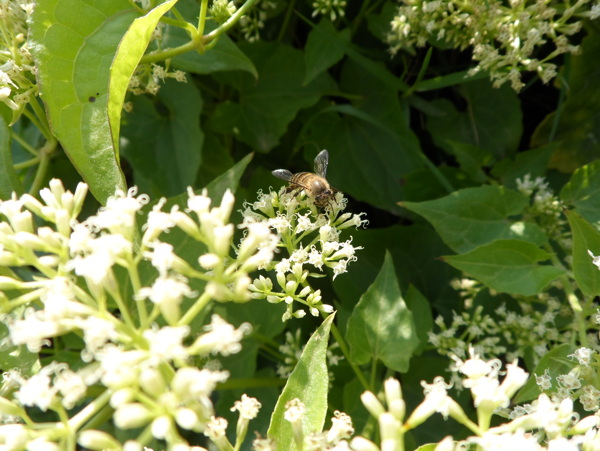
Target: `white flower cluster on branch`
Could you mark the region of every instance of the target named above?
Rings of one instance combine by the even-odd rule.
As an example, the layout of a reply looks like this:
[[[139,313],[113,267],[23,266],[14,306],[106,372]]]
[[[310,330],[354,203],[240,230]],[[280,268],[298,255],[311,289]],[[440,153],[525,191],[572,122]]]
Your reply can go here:
[[[357,214],[344,212],[347,202],[342,193],[336,193],[335,198],[325,209],[319,209],[305,192],[288,192],[284,186],[277,192],[259,193],[258,201],[245,204],[243,227],[250,229],[264,223],[278,234],[279,238],[278,246],[282,251],[263,269],[275,271],[275,280],[278,286],[274,287],[274,281],[262,275],[255,279],[250,286],[254,298],[266,298],[268,302],[275,303],[285,302],[288,306],[282,318],[283,322],[293,317],[298,318],[305,316],[307,310],[315,316],[332,312],[334,307],[322,302],[321,291],[312,287],[309,279],[313,277],[320,277],[325,268],[330,268],[333,274],[333,279],[347,271],[347,265],[356,259],[355,253],[360,247],[353,246],[351,238],[341,242],[341,235],[344,230],[352,227],[356,228],[367,225],[367,221],[361,218],[365,213]],[[302,305],[302,309],[294,309],[295,304]]]

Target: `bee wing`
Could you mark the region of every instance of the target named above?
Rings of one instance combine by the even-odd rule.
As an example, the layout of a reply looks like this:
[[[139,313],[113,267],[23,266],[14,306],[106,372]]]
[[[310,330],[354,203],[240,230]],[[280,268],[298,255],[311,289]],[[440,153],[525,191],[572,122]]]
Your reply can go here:
[[[275,177],[282,179],[289,182],[293,175],[289,170],[283,169],[279,169],[272,171],[272,173]]]
[[[328,163],[329,156],[328,151],[324,149],[317,155],[314,161],[314,170],[316,174],[326,179],[326,174]]]

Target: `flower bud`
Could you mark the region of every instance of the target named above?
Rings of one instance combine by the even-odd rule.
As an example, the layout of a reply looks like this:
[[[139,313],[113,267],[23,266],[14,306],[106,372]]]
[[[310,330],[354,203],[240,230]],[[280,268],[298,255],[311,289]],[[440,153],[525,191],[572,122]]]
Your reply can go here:
[[[121,447],[120,443],[107,433],[99,430],[85,430],[80,433],[78,437],[77,442],[84,448],[92,450],[101,450],[118,449]]]

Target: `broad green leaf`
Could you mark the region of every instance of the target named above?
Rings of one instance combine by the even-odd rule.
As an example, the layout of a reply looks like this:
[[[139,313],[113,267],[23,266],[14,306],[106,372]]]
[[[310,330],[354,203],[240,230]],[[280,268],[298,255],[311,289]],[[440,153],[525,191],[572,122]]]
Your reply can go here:
[[[345,29],[339,32],[334,27],[330,20],[324,18],[317,26],[313,28],[309,34],[306,42],[304,59],[306,67],[306,72],[303,84],[307,84],[311,81],[318,75],[340,61],[344,55],[346,46],[350,41],[350,29]]]
[[[498,240],[489,244],[481,246],[465,254],[443,257],[443,260],[494,290],[516,295],[531,296],[538,294],[552,281],[564,274],[564,270],[554,266],[537,264],[538,262],[550,259],[551,255],[533,244],[519,240]]]
[[[402,291],[407,290],[407,305],[410,300],[410,285],[414,285],[431,303],[446,302],[455,295],[447,280],[458,275],[458,271],[438,259],[439,256],[450,252],[432,228],[427,224],[414,224],[409,226],[396,226],[385,228],[366,228],[352,231],[353,245],[363,247],[357,254],[357,260],[348,267],[350,274],[345,274],[336,278],[333,283],[336,295],[342,304],[349,309],[353,308],[361,294],[365,292],[380,271],[387,249],[393,257],[397,277]]]
[[[597,159],[600,152],[600,111],[597,107],[600,103],[600,79],[597,75],[600,71],[600,59],[589,56],[600,54],[600,34],[596,31],[591,31],[582,41],[580,54],[569,56],[569,63],[562,66],[561,74],[557,79],[566,93],[566,99],[561,109],[548,115],[536,130],[531,140],[533,146],[539,146],[554,142],[557,147],[550,162],[550,167],[566,172],[570,172],[583,165]],[[556,114],[560,115],[557,121]]]
[[[500,239],[518,239],[540,245],[546,242],[546,237],[544,233],[536,224],[524,222],[515,222],[508,220],[511,216],[520,214],[528,203],[528,199],[520,193],[497,186],[482,186],[475,188],[469,188],[457,191],[446,197],[430,201],[417,203],[411,202],[402,202],[402,206],[422,216],[430,222],[448,246],[456,252],[467,252],[481,245]]]
[[[121,119],[121,113],[129,82],[150,41],[153,32],[162,16],[167,13],[178,0],[170,0],[161,4],[142,17],[135,19],[123,37],[120,43],[110,70],[110,78],[108,110],[114,149],[118,156],[119,142],[119,134]]]
[[[276,441],[277,449],[284,450],[296,450],[297,448],[294,442],[291,423],[284,419],[286,404],[290,401],[297,398],[305,405],[306,410],[303,420],[303,429],[305,436],[314,432],[318,433],[322,431],[327,411],[328,373],[326,361],[329,334],[334,315],[334,313],[327,318],[309,339],[295,368],[289,378],[278,400],[272,415],[268,432],[268,436]]]
[[[600,255],[600,232],[584,219],[572,211],[564,211],[568,219],[573,237],[572,262],[575,279],[579,287],[586,296],[593,297],[600,295],[600,269],[592,263],[592,258],[588,253],[588,249],[596,256]]]
[[[569,359],[568,356],[574,353],[575,348],[567,344],[563,344],[551,350],[542,357],[527,382],[517,393],[513,399],[514,404],[521,404],[536,399],[541,393],[535,377],[544,375],[547,370],[553,381],[559,376],[567,374],[577,365],[576,360]],[[549,393],[555,393],[558,388],[554,383]]]
[[[12,192],[16,192],[18,194],[22,194],[22,187],[19,179],[14,169],[11,150],[11,132],[8,126],[0,115],[0,199],[5,200],[10,199]]]
[[[437,145],[442,148],[449,150],[448,140],[465,143],[480,147],[491,153],[497,160],[514,154],[518,147],[522,131],[522,115],[518,98],[515,92],[509,87],[493,88],[488,80],[477,80],[479,81],[465,83],[460,86],[460,93],[468,104],[463,111],[459,111],[449,100],[441,99],[432,102],[439,107],[443,114],[438,116],[428,116],[427,127]]]
[[[361,297],[348,321],[346,336],[350,349],[350,355],[355,364],[364,364],[372,360],[380,360],[390,369],[401,372],[407,372],[409,361],[419,344],[415,329],[415,323],[412,312],[408,309],[400,291],[391,256],[387,251],[383,265],[377,277],[373,283]]]
[[[36,62],[40,92],[45,104],[51,128],[75,167],[89,186],[93,195],[102,203],[119,188],[126,191],[126,183],[120,168],[117,155],[113,146],[107,111],[109,82],[109,70],[121,38],[131,23],[138,15],[127,0],[45,0],[37,3],[33,13],[30,28],[31,51]]]
[[[574,206],[578,213],[591,223],[600,224],[600,159],[576,170],[569,181],[561,190],[560,197],[566,204]]]
[[[243,141],[259,152],[267,152],[279,144],[279,140],[300,110],[314,105],[325,92],[335,89],[332,80],[325,74],[321,74],[306,86],[302,85],[305,70],[302,53],[284,44],[259,42],[240,47],[252,60],[256,66],[259,74],[258,82],[247,74],[243,73],[234,81],[239,91],[239,102],[228,101],[220,103],[216,108],[210,122],[216,132],[235,134],[239,140]]]
[[[134,113],[125,117],[126,121],[121,132],[126,142],[121,153],[133,166],[135,183],[141,185],[135,176],[141,175],[146,179],[147,191],[153,197],[177,195],[195,183],[197,172],[201,163],[204,134],[200,127],[200,115],[203,105],[203,100],[197,87],[192,83],[180,83],[169,79],[161,88],[157,95],[158,102],[141,95],[133,99]]]

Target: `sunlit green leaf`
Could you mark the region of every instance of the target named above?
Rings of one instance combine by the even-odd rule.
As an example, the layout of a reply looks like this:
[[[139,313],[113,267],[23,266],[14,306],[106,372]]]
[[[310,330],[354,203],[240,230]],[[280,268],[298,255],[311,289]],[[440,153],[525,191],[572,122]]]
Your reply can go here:
[[[110,69],[110,78],[108,110],[114,149],[118,153],[119,145],[119,134],[122,109],[130,79],[139,63],[151,39],[154,29],[161,18],[179,0],[170,0],[161,4],[142,17],[135,19],[123,37]]]
[[[518,239],[528,241],[539,246],[546,242],[546,235],[536,224],[524,222],[515,222],[508,220],[511,216],[520,214],[528,203],[528,199],[520,193],[497,186],[483,186],[476,188],[469,188],[457,191],[446,197],[430,201],[417,203],[404,201],[401,205],[422,216],[430,222],[448,246],[456,252],[466,252],[479,246],[498,239]]]
[[[412,312],[408,309],[400,291],[393,264],[390,254],[386,253],[383,265],[377,277],[360,299],[348,321],[346,337],[351,350],[351,359],[358,364],[364,364],[372,360],[381,360],[388,368],[401,372],[407,372],[409,361],[419,344],[415,329],[415,324]]]
[[[31,52],[36,60],[38,81],[52,130],[72,162],[89,186],[91,191],[99,201],[103,202],[118,189],[126,190],[125,182],[112,141],[107,111],[109,82],[109,70],[121,39],[131,23],[138,15],[127,0],[45,0],[36,4],[31,21],[30,32]]]
[[[525,296],[530,296],[538,294],[552,281],[564,274],[564,270],[555,266],[545,265],[539,265],[538,262],[550,259],[551,255],[531,243],[519,240],[499,240],[479,247],[465,254],[443,257],[443,260],[496,291]]]
[[[562,376],[569,373],[576,365],[576,361],[568,358],[568,355],[572,354],[576,350],[572,345],[564,344],[556,347],[545,354],[540,360],[527,382],[514,397],[513,402],[517,404],[528,402],[537,398],[541,392],[536,380],[536,376],[543,376],[546,372],[554,382],[558,376]],[[560,388],[554,383],[549,392],[554,393]]]
[[[291,422],[284,420],[286,405],[289,401],[298,398],[305,406],[306,410],[303,420],[303,430],[305,434],[322,431],[327,411],[328,372],[326,361],[326,355],[330,330],[334,315],[332,314],[325,320],[308,341],[294,370],[288,379],[273,412],[268,432],[269,437],[276,439],[277,449],[292,450],[297,450],[293,437]]]

